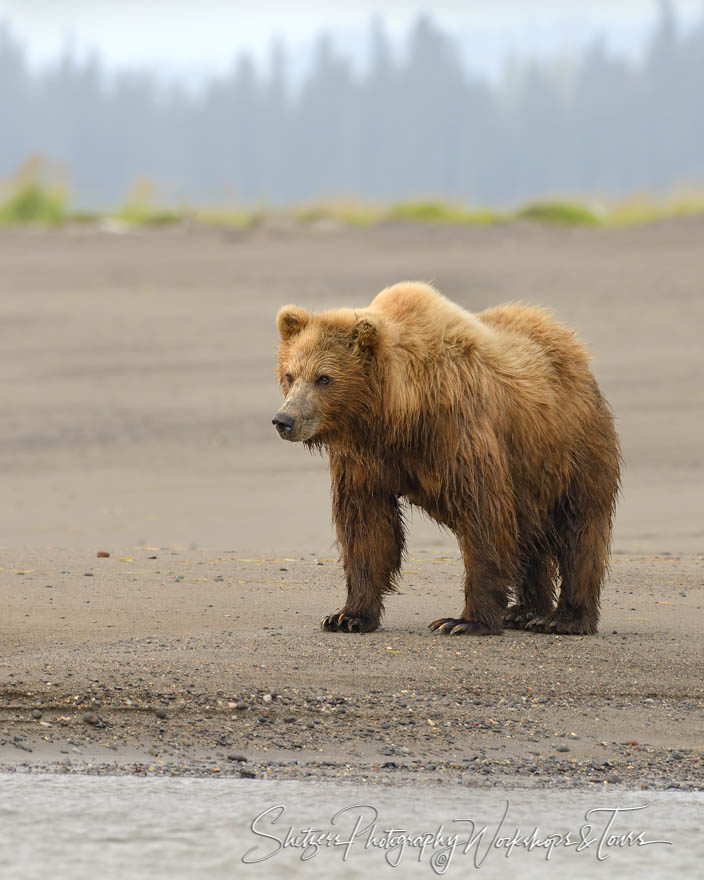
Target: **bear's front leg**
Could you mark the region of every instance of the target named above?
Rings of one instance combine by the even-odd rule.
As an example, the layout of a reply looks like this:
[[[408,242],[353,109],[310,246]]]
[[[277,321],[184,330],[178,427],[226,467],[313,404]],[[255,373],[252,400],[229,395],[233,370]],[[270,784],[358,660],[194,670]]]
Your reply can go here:
[[[324,630],[340,632],[369,632],[378,628],[383,610],[383,594],[395,589],[394,580],[400,568],[404,543],[404,534],[398,500],[395,494],[356,485],[349,473],[343,470],[333,481],[333,512],[346,579],[347,599],[343,609],[323,618],[320,625]]]

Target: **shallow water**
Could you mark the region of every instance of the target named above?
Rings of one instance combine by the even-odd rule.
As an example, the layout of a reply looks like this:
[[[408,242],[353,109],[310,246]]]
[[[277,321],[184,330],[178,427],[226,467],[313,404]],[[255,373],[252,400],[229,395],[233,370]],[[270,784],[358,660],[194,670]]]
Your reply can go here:
[[[395,788],[307,782],[2,774],[0,780],[0,878],[64,880],[147,878],[154,880],[249,877],[324,878],[455,876],[543,878],[632,878],[677,872],[678,877],[699,877],[704,853],[701,819],[704,814],[704,793],[595,791],[472,790],[457,785]],[[471,825],[474,820],[475,845],[464,852]],[[321,833],[317,849],[311,842],[310,827]],[[524,843],[536,827],[532,849]],[[290,825],[289,842],[298,846],[283,846]],[[585,818],[588,810],[602,810]],[[454,845],[450,835],[461,835]],[[390,841],[388,829],[397,830]]]

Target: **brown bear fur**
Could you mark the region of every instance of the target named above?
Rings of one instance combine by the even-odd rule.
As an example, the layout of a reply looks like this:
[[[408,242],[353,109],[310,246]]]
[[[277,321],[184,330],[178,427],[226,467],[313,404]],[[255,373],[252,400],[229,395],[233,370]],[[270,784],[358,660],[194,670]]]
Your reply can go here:
[[[286,400],[273,422],[282,436],[328,452],[332,486],[333,514],[346,577],[347,599],[343,609],[322,619],[324,630],[372,631],[380,624],[384,594],[394,589],[405,545],[401,499],[418,506],[457,536],[465,567],[465,604],[460,618],[439,618],[430,628],[445,633],[496,634],[505,626],[568,634],[594,633],[597,628],[600,592],[607,565],[613,512],[619,484],[620,451],[612,415],[589,368],[587,351],[572,331],[554,321],[546,311],[521,304],[502,305],[472,315],[426,284],[404,282],[383,290],[366,309],[336,309],[312,315],[297,306],[282,307],[276,320],[281,338],[277,372]],[[557,574],[562,586],[555,605]],[[506,608],[512,591],[516,602]]]

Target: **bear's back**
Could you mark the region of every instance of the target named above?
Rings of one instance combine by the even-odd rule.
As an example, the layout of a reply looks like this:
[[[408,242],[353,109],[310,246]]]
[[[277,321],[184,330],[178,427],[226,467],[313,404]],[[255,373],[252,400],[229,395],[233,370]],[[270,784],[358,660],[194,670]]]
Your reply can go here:
[[[391,397],[404,401],[403,409],[417,409],[422,406],[423,395],[415,386],[430,387],[441,378],[444,397],[449,400],[464,396],[465,389],[497,380],[506,392],[514,393],[524,401],[533,400],[539,405],[558,398],[561,406],[567,406],[571,396],[588,394],[594,383],[589,366],[588,352],[573,331],[558,322],[544,309],[520,303],[492,307],[476,314],[468,311],[451,301],[427,284],[416,282],[401,282],[381,291],[365,311],[380,316],[386,327],[393,367],[390,371]],[[443,375],[440,364],[452,365]],[[429,370],[435,378],[423,374]],[[406,381],[410,375],[416,382]]]
[[[549,311],[542,308],[519,303],[511,303],[485,309],[476,316],[484,324],[493,328],[506,338],[507,342],[518,337],[529,340],[537,346],[559,376],[566,378],[585,373],[589,368],[589,357],[586,347],[577,337],[574,331],[555,320]]]
[[[394,341],[407,349],[417,348],[426,354],[454,347],[453,343],[475,345],[494,358],[504,353],[513,362],[523,354],[528,359],[544,356],[558,372],[588,369],[588,352],[573,331],[556,321],[546,309],[517,302],[489,308],[475,314],[448,299],[429,284],[418,282],[400,282],[382,290],[368,307],[368,311],[381,316],[393,331]]]
[[[382,290],[370,304],[369,311],[382,317],[395,334],[394,341],[406,348],[421,347],[426,354],[450,345],[456,340],[471,342],[494,334],[475,315],[448,299],[429,284],[418,282],[400,282]]]

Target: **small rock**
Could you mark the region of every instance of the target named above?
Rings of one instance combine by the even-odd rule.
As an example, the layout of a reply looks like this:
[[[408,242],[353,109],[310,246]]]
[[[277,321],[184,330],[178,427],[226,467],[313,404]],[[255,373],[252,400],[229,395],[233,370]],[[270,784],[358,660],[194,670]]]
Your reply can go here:
[[[40,720],[42,717],[42,713],[39,709],[34,709],[31,714],[32,718],[36,720]]]
[[[612,783],[612,784],[619,783],[622,781],[620,776],[619,776],[615,773],[609,773],[606,778],[607,782]]]
[[[95,726],[100,720],[98,715],[94,713],[88,713],[84,715],[82,719],[84,723]]]
[[[97,558],[108,558],[110,557],[110,553],[106,551],[98,551],[97,554]]]
[[[245,710],[247,708],[247,704],[243,701],[241,700],[236,703],[236,704],[235,708],[239,711]]]
[[[318,559],[314,559],[313,561],[315,565],[323,565],[323,563],[322,561]]]
[[[226,758],[230,761],[241,763],[247,763],[247,758],[240,754],[228,754]]]
[[[559,752],[565,753],[570,751],[570,747],[564,744],[563,744],[556,746],[556,751]]]
[[[85,571],[84,576],[89,577],[94,577],[94,573],[90,572],[86,572]]]
[[[155,714],[157,718],[161,719],[165,719],[168,717],[167,712],[163,708],[159,708],[155,710]]]
[[[257,777],[254,771],[246,768],[241,768],[239,772],[240,777],[253,779]]]
[[[272,695],[269,693],[263,695],[263,702],[267,703],[271,703],[272,701]]]

